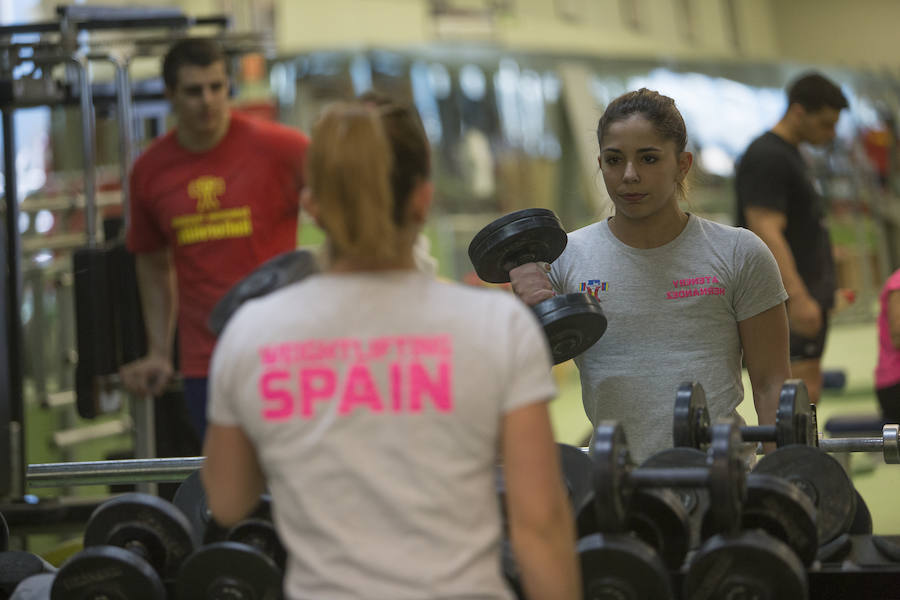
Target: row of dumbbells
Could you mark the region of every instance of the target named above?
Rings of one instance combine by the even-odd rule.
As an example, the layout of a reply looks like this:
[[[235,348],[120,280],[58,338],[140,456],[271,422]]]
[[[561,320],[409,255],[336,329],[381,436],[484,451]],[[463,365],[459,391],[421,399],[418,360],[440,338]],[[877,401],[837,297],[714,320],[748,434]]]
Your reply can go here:
[[[685,430],[693,436],[689,447],[676,447],[656,454],[636,468],[631,462],[622,430],[615,424],[602,424],[595,433],[590,456],[571,446],[560,445],[562,467],[576,515],[585,597],[641,598],[672,597],[675,577],[682,582],[678,591],[687,598],[748,594],[752,597],[806,597],[808,569],[842,561],[850,553],[850,535],[872,533],[872,521],[865,504],[838,462],[811,441],[818,439],[813,414],[801,382],[786,382],[775,428],[748,428],[726,423],[710,426],[701,389],[696,383],[679,387],[675,421],[676,441],[686,439]],[[746,441],[776,441],[779,449],[760,460],[751,473],[746,474]],[[897,566],[900,549],[888,539],[870,535],[880,560]],[[523,597],[513,556],[507,543],[504,550],[504,571],[515,590]],[[885,437],[885,446],[896,442]]]
[[[271,506],[268,496],[263,496],[258,507],[250,517],[229,530],[219,529],[210,519],[198,471],[184,480],[171,503],[153,495],[132,493],[114,497],[98,507],[88,520],[84,533],[84,549],[73,555],[56,569],[34,554],[18,551],[0,552],[0,599],[21,600],[60,600],[76,598],[95,599],[159,600],[174,599],[211,600],[215,599],[244,600],[281,597],[286,555],[271,521]]]

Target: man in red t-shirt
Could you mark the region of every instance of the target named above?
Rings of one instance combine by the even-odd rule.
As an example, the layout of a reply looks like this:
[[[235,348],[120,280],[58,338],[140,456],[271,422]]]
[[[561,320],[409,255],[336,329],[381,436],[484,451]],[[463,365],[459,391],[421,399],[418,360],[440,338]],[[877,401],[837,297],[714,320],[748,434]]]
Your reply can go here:
[[[172,377],[172,342],[177,315],[180,366],[188,410],[201,441],[205,432],[206,376],[215,338],[205,324],[213,306],[238,281],[270,257],[295,248],[303,161],[308,140],[300,131],[231,112],[228,99],[229,81],[224,52],[215,42],[207,39],[185,39],[174,44],[163,60],[163,77],[176,122],[174,130],[154,141],[134,163],[130,181],[130,218],[126,246],[136,254],[136,265],[149,351],[145,357],[122,367],[120,372],[124,386],[134,393],[159,395]]]

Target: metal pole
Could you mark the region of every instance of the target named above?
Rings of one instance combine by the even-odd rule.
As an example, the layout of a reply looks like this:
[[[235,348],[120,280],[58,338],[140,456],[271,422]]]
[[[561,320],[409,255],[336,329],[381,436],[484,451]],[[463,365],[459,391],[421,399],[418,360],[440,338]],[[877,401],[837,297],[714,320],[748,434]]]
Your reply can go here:
[[[6,202],[5,228],[6,278],[6,314],[1,317],[5,319],[7,328],[6,363],[8,383],[5,393],[9,394],[3,401],[8,411],[9,428],[6,432],[9,436],[9,450],[11,458],[20,459],[25,456],[24,436],[12,433],[24,430],[23,378],[22,357],[24,353],[21,317],[21,242],[18,229],[19,212],[17,183],[14,109],[6,106],[2,111],[3,146],[4,150],[4,194]],[[24,493],[24,480],[22,476],[23,463],[18,465],[11,461],[8,483],[0,477],[0,495],[10,494],[16,496]]]
[[[95,124],[91,85],[86,60],[70,56],[69,61],[74,64],[79,75],[81,124],[82,128],[82,142],[85,206],[85,229],[87,237],[87,246],[91,248],[96,247],[97,241],[96,227],[97,223],[95,172],[94,144]]]
[[[206,457],[184,457],[178,458],[138,459],[103,461],[60,463],[34,464],[27,467],[26,481],[29,487],[57,487],[69,485],[100,485],[148,482],[180,482],[202,467]]]

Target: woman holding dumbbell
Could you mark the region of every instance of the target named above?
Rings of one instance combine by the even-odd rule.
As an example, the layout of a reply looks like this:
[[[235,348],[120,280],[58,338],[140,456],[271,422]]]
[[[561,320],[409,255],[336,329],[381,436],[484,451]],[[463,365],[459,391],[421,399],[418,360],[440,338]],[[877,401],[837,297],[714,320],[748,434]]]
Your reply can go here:
[[[616,213],[612,217],[570,233],[565,251],[551,264],[528,263],[510,271],[513,290],[530,306],[559,293],[586,291],[600,299],[609,325],[602,339],[574,360],[579,368],[585,411],[593,425],[609,418],[623,423],[632,454],[639,460],[672,445],[673,407],[676,387],[683,381],[698,381],[704,387],[712,419],[733,415],[743,396],[741,361],[743,355],[752,383],[754,403],[760,424],[774,424],[780,387],[790,375],[787,320],[784,305],[786,295],[775,260],[761,240],[748,230],[721,225],[683,211],[678,202],[686,199],[685,179],[692,165],[684,122],[672,99],[645,88],[622,95],[609,104],[598,124],[599,166]]]
[[[274,520],[289,555],[285,587],[287,598],[413,598],[448,597],[511,598],[500,572],[501,523],[495,487],[495,465],[502,454],[510,536],[529,598],[580,598],[572,519],[545,404],[555,394],[546,342],[533,316],[522,304],[502,293],[440,282],[414,268],[413,245],[426,217],[432,194],[428,144],[416,115],[404,106],[352,103],[330,107],[315,126],[308,157],[304,207],[326,233],[331,264],[323,272],[244,305],[228,323],[214,352],[203,478],[214,519],[226,527],[250,512],[266,484],[273,499]]]

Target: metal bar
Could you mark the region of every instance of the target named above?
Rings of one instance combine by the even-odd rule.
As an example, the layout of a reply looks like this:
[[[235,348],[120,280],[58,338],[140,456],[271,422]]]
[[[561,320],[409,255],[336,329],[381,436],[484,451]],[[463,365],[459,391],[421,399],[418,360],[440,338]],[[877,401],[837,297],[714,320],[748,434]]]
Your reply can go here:
[[[177,458],[136,459],[84,462],[34,464],[27,467],[26,481],[29,487],[58,487],[66,485],[100,485],[148,482],[180,482],[202,467],[205,457],[183,457]]]
[[[819,440],[819,448],[826,452],[881,452],[884,446],[884,442],[883,438],[868,437],[869,438],[825,438]]]
[[[3,391],[9,394],[5,400],[9,429],[9,451],[12,458],[20,459],[25,456],[23,436],[14,436],[15,431],[24,430],[23,379],[23,334],[21,318],[21,243],[18,228],[19,221],[14,114],[14,108],[2,108],[4,194],[6,202],[5,227],[6,281],[5,314],[0,317],[5,319],[6,329],[6,375],[9,383]],[[24,492],[24,481],[22,475],[22,465],[11,462],[9,481],[0,481],[0,496],[9,493],[16,495]]]
[[[628,479],[637,487],[697,487],[706,485],[709,478],[709,469],[700,467],[672,468],[639,468],[630,472]]]
[[[740,432],[743,440],[753,442],[773,442],[776,438],[776,429],[774,425],[740,426]]]
[[[70,61],[75,64],[80,78],[80,99],[82,134],[82,143],[85,204],[85,231],[87,238],[87,245],[92,248],[96,246],[97,240],[96,230],[97,220],[94,144],[95,127],[92,90],[86,61],[71,56]]]

